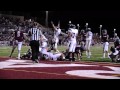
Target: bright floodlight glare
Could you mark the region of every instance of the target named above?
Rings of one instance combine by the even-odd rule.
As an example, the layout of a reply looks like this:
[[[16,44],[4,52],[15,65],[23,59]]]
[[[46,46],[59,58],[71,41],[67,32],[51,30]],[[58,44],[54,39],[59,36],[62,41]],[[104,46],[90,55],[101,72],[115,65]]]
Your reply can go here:
[[[48,11],[46,11],[46,16],[45,21],[45,25],[48,26]]]
[[[102,25],[99,26],[102,27]]]
[[[71,21],[68,22],[71,23]]]
[[[85,24],[88,26],[88,23]]]

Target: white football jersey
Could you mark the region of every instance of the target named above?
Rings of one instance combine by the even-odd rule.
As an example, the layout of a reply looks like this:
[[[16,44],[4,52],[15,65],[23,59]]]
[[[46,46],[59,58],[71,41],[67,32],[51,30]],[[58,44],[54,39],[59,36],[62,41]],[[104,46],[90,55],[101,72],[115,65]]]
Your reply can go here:
[[[60,28],[56,28],[54,32],[54,38],[59,38],[60,32],[61,34],[61,29]]]
[[[49,40],[42,34],[41,36],[42,40],[42,42],[45,42]]]
[[[71,33],[70,40],[71,41],[75,40],[76,42],[76,38],[78,34],[78,29],[75,29],[71,28],[67,31],[70,33]]]
[[[47,60],[48,59],[52,59],[53,55],[53,53],[49,52],[48,52],[44,50],[43,52],[42,50],[42,54],[44,54]]]
[[[86,35],[86,40],[92,40],[93,34],[91,31],[88,31]]]

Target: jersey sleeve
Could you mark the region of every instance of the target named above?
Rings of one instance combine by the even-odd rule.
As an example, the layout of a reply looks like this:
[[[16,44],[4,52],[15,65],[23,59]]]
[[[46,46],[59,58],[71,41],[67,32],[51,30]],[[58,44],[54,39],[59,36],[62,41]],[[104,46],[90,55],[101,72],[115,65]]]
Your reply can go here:
[[[28,31],[28,36],[31,36],[32,35],[31,30],[30,28]]]

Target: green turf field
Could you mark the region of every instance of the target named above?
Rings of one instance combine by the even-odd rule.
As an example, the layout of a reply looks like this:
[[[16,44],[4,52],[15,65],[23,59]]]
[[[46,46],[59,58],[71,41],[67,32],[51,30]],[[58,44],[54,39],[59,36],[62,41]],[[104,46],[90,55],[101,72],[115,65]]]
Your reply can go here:
[[[91,58],[87,58],[84,51],[82,60],[87,61],[96,61],[99,62],[97,61],[101,62],[99,61],[104,62],[109,62],[112,60],[108,58],[107,59],[107,55],[106,58],[102,58],[102,45],[94,45],[96,46],[92,46],[91,49],[91,54],[92,54]],[[0,56],[3,56],[8,57],[9,56],[12,49],[13,48],[8,46],[6,47],[0,47]],[[27,49],[31,47],[28,46],[23,46],[22,49],[21,54],[26,53],[26,51],[29,50]],[[65,51],[66,50],[66,46],[60,46],[57,48],[61,51]],[[13,54],[13,57],[17,57],[17,48]],[[109,45],[112,46],[112,45],[113,44]]]

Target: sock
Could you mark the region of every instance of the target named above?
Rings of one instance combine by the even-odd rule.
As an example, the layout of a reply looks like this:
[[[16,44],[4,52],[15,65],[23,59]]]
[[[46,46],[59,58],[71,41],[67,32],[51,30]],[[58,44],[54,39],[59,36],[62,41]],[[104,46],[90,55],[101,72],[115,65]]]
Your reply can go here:
[[[18,58],[20,58],[20,51],[18,49]]]
[[[90,57],[91,56],[91,52],[89,52]]]
[[[88,54],[87,58],[90,58],[90,52],[88,52]]]
[[[108,58],[110,54],[108,53],[107,52],[108,56]]]
[[[105,53],[103,53],[103,58],[105,58]]]
[[[88,52],[86,50],[86,56],[88,56]]]

